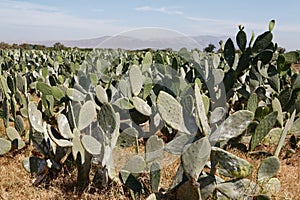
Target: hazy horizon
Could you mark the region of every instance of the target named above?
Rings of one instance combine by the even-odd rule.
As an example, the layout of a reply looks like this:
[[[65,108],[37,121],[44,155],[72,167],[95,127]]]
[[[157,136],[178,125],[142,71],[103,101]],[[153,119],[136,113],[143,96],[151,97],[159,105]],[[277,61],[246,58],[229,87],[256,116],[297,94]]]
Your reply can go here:
[[[295,17],[295,13],[300,9],[300,4],[295,0],[288,0],[281,2],[255,0],[248,2],[234,0],[228,1],[199,1],[157,0],[115,0],[103,2],[94,0],[85,1],[81,0],[67,1],[17,0],[2,0],[0,3],[0,20],[1,30],[0,41],[6,42],[21,41],[26,42],[30,41],[69,40],[80,40],[97,38],[105,36],[113,36],[137,29],[152,27],[169,30],[187,36],[200,36],[204,35],[217,37],[226,36],[234,37],[238,30],[238,25],[243,24],[249,41],[253,30],[256,36],[268,30],[268,24],[271,19],[275,19],[276,23],[274,31],[274,41],[280,46],[290,50],[300,49],[300,27],[298,26],[300,19]],[[154,36],[149,33],[147,37]]]

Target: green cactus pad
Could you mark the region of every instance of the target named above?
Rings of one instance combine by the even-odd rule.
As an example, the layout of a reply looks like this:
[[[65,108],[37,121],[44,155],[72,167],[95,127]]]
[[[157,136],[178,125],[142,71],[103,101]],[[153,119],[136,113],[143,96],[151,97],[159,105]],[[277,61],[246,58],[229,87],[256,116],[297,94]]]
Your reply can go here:
[[[141,192],[142,188],[143,188],[142,184],[138,181],[138,179],[129,172],[125,170],[121,170],[120,172],[120,176],[122,183],[133,191],[138,193]]]
[[[16,130],[21,134],[23,134],[25,130],[24,120],[23,120],[22,116],[18,115],[17,115],[15,119],[14,125]]]
[[[208,123],[208,120],[205,109],[205,105],[198,84],[195,84],[195,91],[196,109],[196,115],[198,120],[196,121],[198,122],[197,125],[201,128],[203,129],[204,135],[209,135],[211,130],[210,131],[210,127]]]
[[[130,68],[129,72],[129,76],[131,88],[133,95],[136,96],[140,93],[143,86],[144,77],[143,79],[142,71],[141,71],[139,66],[134,65]]]
[[[151,111],[151,107],[142,99],[138,97],[133,97],[132,100],[132,102],[136,110],[142,114],[146,116],[150,116],[152,112]]]
[[[162,154],[164,146],[164,144],[163,140],[156,135],[151,135],[147,141],[145,149],[146,153],[145,158],[147,164],[152,162],[154,161],[158,161],[162,159]]]
[[[47,131],[52,141],[56,144],[61,147],[69,147],[73,146],[73,143],[71,141],[63,139],[58,139],[54,136],[52,132],[51,127],[49,124],[47,127]]]
[[[143,74],[145,72],[150,68],[153,61],[153,60],[151,52],[147,52],[144,57],[143,60],[142,70]]]
[[[8,127],[7,129],[6,127],[6,133],[9,139],[10,140],[12,141],[16,139],[21,139],[21,137],[16,129],[12,127]]]
[[[185,174],[190,178],[188,179],[193,179],[197,180],[201,172],[205,165],[205,164],[209,157],[211,149],[211,147],[207,137],[204,137],[191,144],[183,153],[181,159]]]
[[[64,96],[65,98],[65,93],[60,87],[56,86],[52,86],[51,89],[52,94],[55,99],[55,100],[60,101]]]
[[[126,128],[123,132],[121,132],[119,137],[118,138],[117,142],[117,146],[125,148],[123,147],[129,147],[136,143],[138,138],[138,134],[139,134],[137,130],[135,128],[131,127],[128,127],[130,128]]]
[[[263,50],[267,48],[270,44],[273,38],[273,36],[271,32],[269,31],[267,31],[262,34],[258,36],[254,42],[252,49],[253,52],[258,52]]]
[[[20,149],[24,148],[26,144],[25,143],[21,138],[21,137],[16,129],[12,127],[8,127],[7,129],[6,127],[6,133],[10,141],[11,139],[12,143],[12,147],[13,146],[15,147],[13,148]]]
[[[183,134],[176,137],[165,146],[164,150],[172,154],[179,155],[181,155],[183,150],[185,146],[186,145],[193,140],[193,136],[187,135],[188,134]]]
[[[72,140],[73,145],[72,148],[72,153],[74,160],[76,160],[79,152],[81,159],[81,163],[82,165],[85,161],[85,150],[81,142],[80,136],[81,134],[80,132],[76,127],[73,132],[74,136]]]
[[[42,123],[42,113],[39,111],[34,103],[35,102],[29,102],[28,107],[28,116],[31,124],[33,128],[37,131],[42,133],[44,130]]]
[[[247,40],[246,32],[242,29],[241,29],[236,36],[236,41],[239,48],[242,52],[244,52],[246,48]]]
[[[0,155],[3,155],[7,153],[11,150],[11,141],[7,140],[3,138],[0,138]]]
[[[249,98],[247,104],[247,110],[251,111],[252,112],[255,114],[255,112],[258,106],[258,98],[256,93],[252,93]]]
[[[153,162],[150,167],[150,179],[151,187],[153,192],[158,192],[161,175],[160,170],[160,164],[157,162]]]
[[[144,171],[146,167],[146,163],[143,157],[139,155],[133,155],[135,156],[131,157],[125,165],[123,169],[124,170],[129,172],[135,176],[136,177],[138,177],[139,174],[144,172]]]
[[[271,129],[269,133],[265,136],[261,142],[265,145],[269,146],[270,145],[278,144],[279,141],[282,133],[282,128],[275,128]]]
[[[235,59],[235,50],[233,42],[230,38],[226,41],[224,48],[224,56],[226,61],[230,67],[234,67],[233,66]]]
[[[271,178],[276,175],[279,170],[280,166],[280,162],[277,156],[272,156],[263,160],[260,165],[258,170],[257,179],[260,182],[264,182],[266,180]]]
[[[243,159],[239,158],[239,157],[220,148],[216,147],[212,147],[212,151],[211,158],[214,162],[219,163],[219,165],[220,169],[224,171],[223,175],[235,178],[244,178],[248,176],[252,173],[252,165],[247,161]]]
[[[81,137],[81,142],[83,146],[87,152],[93,155],[99,155],[101,152],[101,143],[95,138],[89,135],[83,135],[82,139]]]
[[[130,102],[128,98],[124,97],[122,98],[120,98],[116,100],[113,104],[119,107],[120,109],[125,110],[129,110],[134,108],[134,105]]]
[[[104,132],[106,135],[107,133],[110,139],[111,137],[116,128],[117,123],[116,120],[116,115],[112,107],[109,103],[106,103],[102,105],[97,117],[99,124],[101,128]]]
[[[227,143],[231,138],[234,138],[238,136],[243,133],[243,132],[248,126],[253,119],[255,115],[251,112],[246,110],[242,110],[236,112],[228,117],[217,129],[217,130],[210,135],[209,139],[211,143],[222,142],[223,145]]]
[[[76,101],[84,101],[86,96],[86,95],[79,91],[79,90],[73,88],[69,88],[66,90],[66,94],[71,100]]]
[[[94,89],[95,90],[95,94],[98,100],[102,103],[107,103],[108,101],[108,99],[107,94],[105,90],[101,85],[97,85]]]
[[[157,98],[157,107],[162,119],[170,126],[174,129],[185,133],[189,133],[189,132],[185,126],[183,116],[183,109],[179,102],[172,96],[164,91],[160,91],[160,92]]]
[[[43,94],[41,95],[51,95],[52,93],[52,91],[51,86],[50,86],[47,84],[43,82],[39,82],[41,81],[37,82],[36,87],[37,90]]]
[[[252,151],[261,141],[269,132],[273,127],[275,124],[277,119],[278,113],[277,111],[276,111],[269,114],[263,119],[261,121],[258,126],[257,126],[253,135],[252,136],[250,144],[250,150]]]
[[[73,135],[70,127],[69,122],[66,116],[65,115],[60,113],[60,114],[57,115],[57,120],[58,128],[60,132],[60,133],[65,139],[69,139],[73,138]]]
[[[277,120],[281,126],[282,128],[283,124],[283,114],[281,104],[279,100],[275,97],[272,101],[272,107],[273,111],[277,111],[278,113]]]
[[[80,110],[78,120],[78,129],[81,130],[82,130],[92,123],[96,118],[97,112],[96,114],[96,109],[93,101],[90,100],[90,101],[85,102]]]
[[[218,122],[224,118],[226,114],[226,112],[224,108],[222,107],[218,107],[214,109],[211,113],[210,119],[210,123],[213,123],[211,124]]]

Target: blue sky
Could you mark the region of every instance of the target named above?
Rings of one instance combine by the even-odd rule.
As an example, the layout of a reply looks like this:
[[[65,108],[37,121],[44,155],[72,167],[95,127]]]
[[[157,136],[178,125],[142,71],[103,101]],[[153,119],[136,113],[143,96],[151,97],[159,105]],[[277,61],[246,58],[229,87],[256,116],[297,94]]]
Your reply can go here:
[[[286,0],[282,1],[266,0],[254,0],[250,1],[234,0],[214,0],[210,1],[174,0],[109,0],[105,1],[95,0],[53,0],[49,1],[39,0],[0,0],[0,41],[28,41],[51,40],[68,40],[92,38],[108,35],[116,35],[121,32],[127,31],[138,28],[149,27],[157,27],[164,28],[180,32],[186,35],[191,35],[234,36],[238,30],[238,24],[244,25],[249,39],[253,30],[257,35],[268,29],[268,22],[272,19],[276,19],[276,25],[274,30],[275,42],[289,50],[300,49],[300,19],[298,15],[300,8],[300,4],[298,0]]]

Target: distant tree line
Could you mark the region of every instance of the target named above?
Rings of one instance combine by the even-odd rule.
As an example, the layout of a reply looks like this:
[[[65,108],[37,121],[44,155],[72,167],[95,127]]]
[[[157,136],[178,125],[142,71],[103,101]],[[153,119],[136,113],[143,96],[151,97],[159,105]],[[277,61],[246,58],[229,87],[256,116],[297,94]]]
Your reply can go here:
[[[44,45],[34,44],[25,43],[19,44],[9,44],[4,42],[0,42],[0,49],[15,49],[32,50],[66,50],[72,49],[71,47],[67,47],[63,45],[64,44],[58,42],[54,44],[53,45],[52,47],[48,47]],[[86,50],[88,51],[93,49],[85,48],[81,50]],[[76,48],[78,47],[73,47]]]

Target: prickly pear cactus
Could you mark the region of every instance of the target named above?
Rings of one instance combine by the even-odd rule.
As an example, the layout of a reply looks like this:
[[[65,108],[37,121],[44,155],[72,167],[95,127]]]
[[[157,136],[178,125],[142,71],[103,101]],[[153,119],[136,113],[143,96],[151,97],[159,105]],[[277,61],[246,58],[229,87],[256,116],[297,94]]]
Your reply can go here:
[[[277,119],[278,113],[276,110],[265,117],[259,124],[256,128],[254,133],[251,139],[250,146],[250,150],[252,151],[261,141],[269,132],[273,127],[275,124]]]
[[[178,130],[182,132],[189,133],[184,123],[183,114],[183,109],[179,102],[173,97],[169,94],[161,90],[157,98],[157,108],[160,114],[162,119],[171,127],[176,130]]]
[[[237,156],[217,147],[212,147],[212,153],[211,158],[212,162],[217,163],[219,163],[220,169],[223,170],[223,175],[235,178],[244,178],[248,176],[252,173],[252,169],[253,167],[249,162],[245,160],[240,158]]]
[[[203,169],[205,164],[209,157],[211,149],[211,147],[207,137],[203,137],[190,145],[183,153],[181,158],[184,171],[187,176],[190,180],[197,181],[198,178],[200,174]]]

